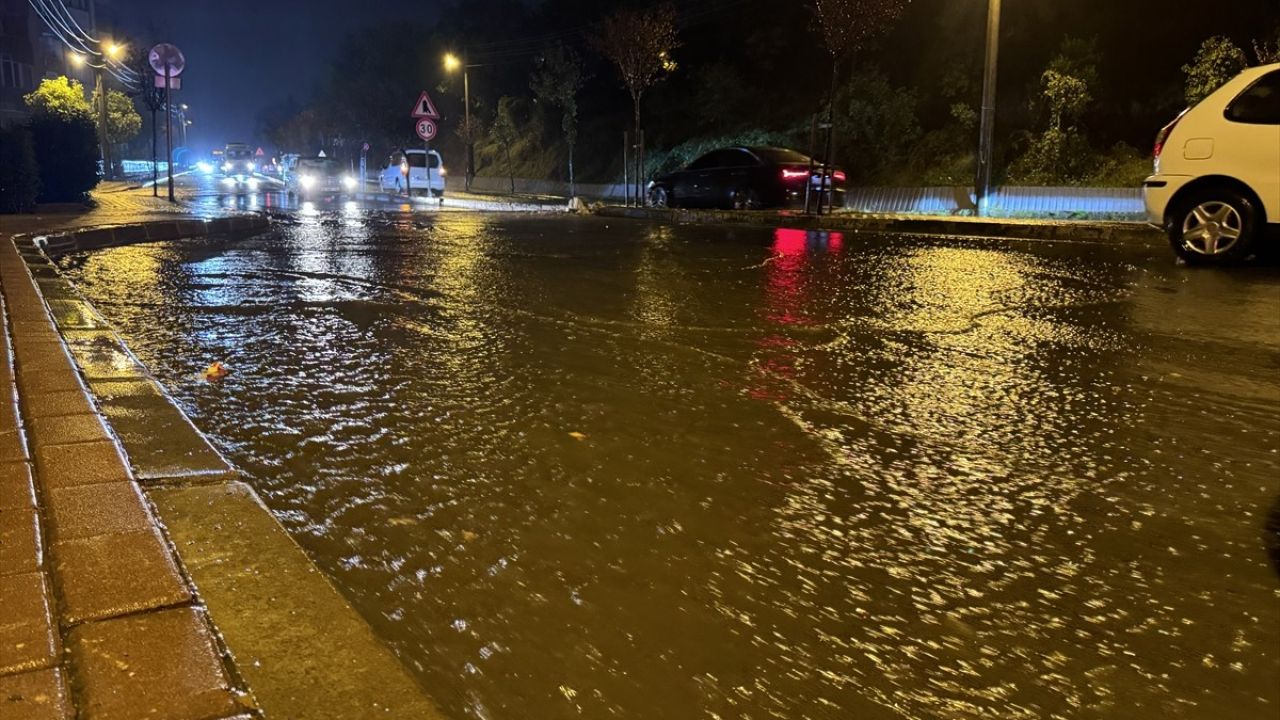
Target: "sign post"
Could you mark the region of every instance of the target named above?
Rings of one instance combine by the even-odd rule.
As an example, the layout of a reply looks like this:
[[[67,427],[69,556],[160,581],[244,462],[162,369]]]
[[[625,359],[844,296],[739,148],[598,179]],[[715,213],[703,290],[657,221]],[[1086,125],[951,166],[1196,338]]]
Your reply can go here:
[[[162,42],[151,49],[148,56],[149,64],[157,74],[157,82],[163,75],[164,99],[166,122],[167,172],[168,198],[171,203],[175,201],[173,178],[172,108],[171,101],[171,91],[181,86],[175,85],[175,81],[185,68],[185,59],[182,53],[176,46]]]
[[[424,162],[427,179],[426,191],[430,198],[431,188],[430,141],[436,136],[438,129],[436,123],[440,117],[427,91],[423,90],[414,106],[414,109],[411,116],[415,119],[415,131],[424,143]],[[406,163],[408,159],[406,154]]]

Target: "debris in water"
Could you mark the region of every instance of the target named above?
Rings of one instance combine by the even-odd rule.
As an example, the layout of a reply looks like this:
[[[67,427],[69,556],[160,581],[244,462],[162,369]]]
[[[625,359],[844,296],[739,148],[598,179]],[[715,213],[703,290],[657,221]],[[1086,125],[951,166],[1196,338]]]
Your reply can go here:
[[[222,361],[215,361],[205,369],[204,375],[206,380],[217,380],[222,378],[229,374],[230,370]]]
[[[573,431],[568,433],[570,437],[575,439],[581,441],[585,440],[587,436],[583,433],[577,431]]]

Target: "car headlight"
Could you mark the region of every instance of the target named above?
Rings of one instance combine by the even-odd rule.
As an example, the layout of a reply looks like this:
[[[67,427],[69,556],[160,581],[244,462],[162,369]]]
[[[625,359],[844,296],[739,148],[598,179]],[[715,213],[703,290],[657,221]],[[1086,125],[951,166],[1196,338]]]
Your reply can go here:
[[[439,170],[439,175],[443,178],[446,174],[446,170],[444,167],[440,167]]]
[[[213,170],[213,166],[208,162],[204,161],[200,161],[196,164],[199,171],[205,174],[211,173]]]
[[[314,176],[308,175],[302,175],[299,180],[300,185],[305,189],[309,189],[315,185],[316,180]]]
[[[229,171],[233,169],[233,164],[228,161],[223,163],[221,167],[223,171]]]
[[[342,183],[344,187],[349,190],[353,189],[357,186],[357,182],[355,178],[349,175],[342,178]]]
[[[246,162],[245,167],[248,172],[253,172],[257,169],[255,163],[251,162]]]

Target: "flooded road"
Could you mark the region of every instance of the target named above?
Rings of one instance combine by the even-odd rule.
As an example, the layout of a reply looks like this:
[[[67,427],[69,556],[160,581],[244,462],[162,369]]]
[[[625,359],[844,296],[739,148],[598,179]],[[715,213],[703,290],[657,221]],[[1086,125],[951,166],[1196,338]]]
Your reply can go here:
[[[1280,710],[1280,270],[1193,271],[1174,266],[1166,249],[871,237],[756,228],[682,228],[589,218],[530,218],[454,213],[423,220],[342,211],[300,213],[295,224],[254,240],[139,245],[63,260],[70,276],[259,491],[297,539],[451,715],[460,718],[1267,718]],[[234,373],[218,384],[199,377],[211,360],[225,360]]]

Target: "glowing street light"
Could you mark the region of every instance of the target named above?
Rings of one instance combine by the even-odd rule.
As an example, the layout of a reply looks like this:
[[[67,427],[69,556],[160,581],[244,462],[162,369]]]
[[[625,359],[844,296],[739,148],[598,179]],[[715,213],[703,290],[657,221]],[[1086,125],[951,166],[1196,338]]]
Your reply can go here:
[[[72,52],[69,56],[69,59],[72,64],[77,67],[82,67],[86,62],[84,56],[76,52]]]
[[[472,127],[470,121],[469,79],[468,69],[473,65],[468,65],[465,61],[452,53],[446,53],[443,59],[444,67],[447,72],[454,72],[461,68],[463,73],[464,87],[464,121],[467,129],[466,148],[466,170],[464,180],[465,189],[470,192],[471,182],[474,172],[474,148],[472,140]]]
[[[104,51],[107,57],[114,59],[118,58],[122,53],[124,49],[124,46],[113,42],[108,42],[104,47]]]

